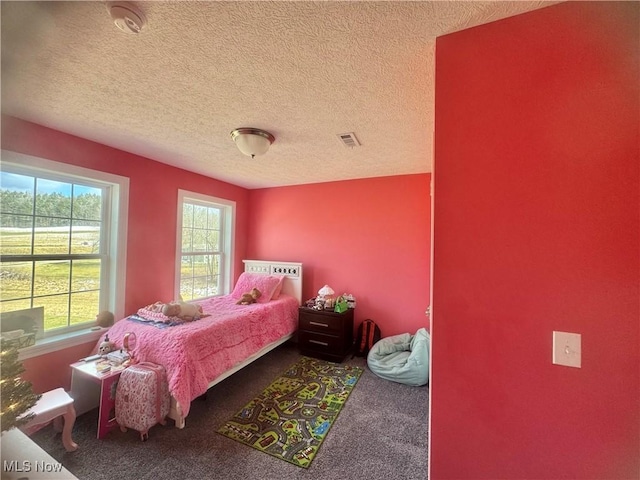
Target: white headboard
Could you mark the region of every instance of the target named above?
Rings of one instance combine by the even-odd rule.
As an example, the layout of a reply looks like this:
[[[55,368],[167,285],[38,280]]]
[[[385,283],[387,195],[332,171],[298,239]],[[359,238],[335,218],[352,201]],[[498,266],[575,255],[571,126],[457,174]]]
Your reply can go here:
[[[302,304],[302,272],[303,270],[302,263],[292,262],[269,261],[255,260],[243,260],[245,272],[255,273],[269,275],[285,275],[282,292],[297,299],[299,304]]]

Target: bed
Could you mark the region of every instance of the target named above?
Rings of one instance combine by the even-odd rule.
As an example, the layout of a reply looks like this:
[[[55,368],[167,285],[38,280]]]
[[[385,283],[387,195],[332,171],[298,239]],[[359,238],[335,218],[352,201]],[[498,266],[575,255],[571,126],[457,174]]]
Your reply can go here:
[[[150,316],[134,314],[115,323],[107,333],[110,341],[121,349],[126,334],[135,333],[135,345],[131,348],[135,361],[147,361],[162,365],[166,371],[172,397],[169,417],[173,419],[178,428],[184,428],[191,401],[205,393],[208,389],[291,338],[297,328],[297,317],[302,295],[302,263],[289,262],[243,260],[244,269],[231,294],[194,302],[202,307],[202,318],[188,322],[158,322]],[[257,284],[265,291],[255,304],[244,305],[235,304],[241,294]],[[99,338],[98,345],[105,339]]]

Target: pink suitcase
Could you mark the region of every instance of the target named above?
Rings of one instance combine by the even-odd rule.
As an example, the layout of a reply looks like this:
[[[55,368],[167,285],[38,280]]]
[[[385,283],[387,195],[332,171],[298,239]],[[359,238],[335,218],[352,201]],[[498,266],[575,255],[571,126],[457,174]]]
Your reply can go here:
[[[165,369],[161,366],[148,362],[141,362],[125,369],[121,374],[116,390],[115,408],[116,420],[122,431],[126,431],[128,427],[139,431],[142,441],[148,440],[148,430],[153,426],[159,423],[164,425],[170,406],[170,397]]]

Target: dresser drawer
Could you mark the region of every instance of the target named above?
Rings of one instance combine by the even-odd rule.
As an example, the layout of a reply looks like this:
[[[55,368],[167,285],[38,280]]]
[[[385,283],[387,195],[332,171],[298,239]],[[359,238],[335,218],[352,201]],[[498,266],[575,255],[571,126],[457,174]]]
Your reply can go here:
[[[342,353],[344,350],[344,339],[337,336],[322,334],[305,330],[300,330],[298,338],[300,350],[321,350],[330,353]]]
[[[341,362],[352,347],[353,339],[353,308],[341,313],[322,310],[317,310],[301,307],[299,311],[298,336],[299,349],[302,354],[337,362]]]
[[[336,316],[324,315],[316,315],[304,313],[300,315],[299,324],[299,329],[312,331],[321,333],[336,334],[340,334],[344,329],[344,318]]]

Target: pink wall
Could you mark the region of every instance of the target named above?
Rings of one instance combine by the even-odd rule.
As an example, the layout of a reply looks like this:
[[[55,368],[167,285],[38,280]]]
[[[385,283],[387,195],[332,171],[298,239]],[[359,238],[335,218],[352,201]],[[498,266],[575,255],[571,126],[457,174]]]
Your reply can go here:
[[[406,332],[414,333],[419,327],[429,325],[424,313],[429,304],[430,234],[430,174],[376,178],[256,190],[250,191],[249,240],[247,251],[250,257],[304,262],[304,298],[313,297],[324,284],[328,284],[338,293],[351,292],[356,297],[355,326],[366,318],[372,318],[380,325],[383,336]]]
[[[437,39],[434,260],[431,440],[431,479],[623,479],[640,478],[640,306],[639,214],[640,6],[637,2],[568,2]],[[552,365],[552,333],[555,329],[582,334],[582,369]]]
[[[176,242],[177,200],[178,188],[236,201],[236,213],[235,277],[241,272],[246,249],[248,193],[246,189],[173,167],[138,156],[3,115],[2,120],[2,148],[8,150],[124,176],[130,178],[125,309],[125,313],[132,313],[142,306],[159,300],[168,301],[174,298],[174,279]],[[65,365],[89,353],[93,344],[89,344],[78,353],[77,349],[45,355],[25,362],[26,374],[39,391],[66,384],[68,377],[67,373],[56,373],[52,375],[45,371],[44,365]]]
[[[68,348],[64,350],[27,359],[23,361],[23,366],[25,370],[22,376],[25,380],[32,382],[33,388],[36,393],[42,393],[60,387],[70,389],[71,374],[70,363],[75,362],[88,355],[95,342],[87,343]]]

